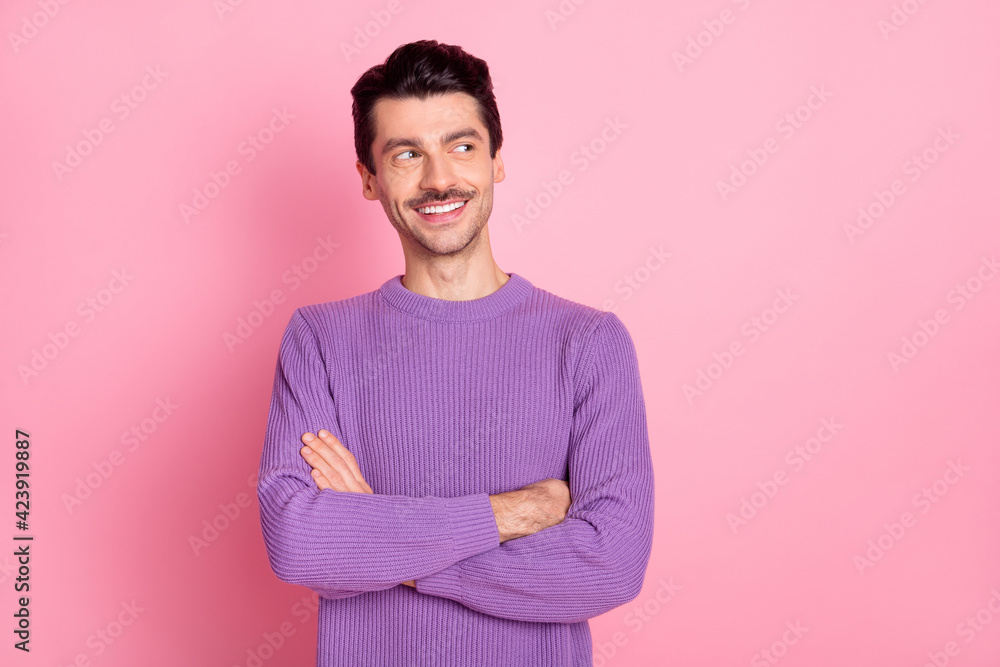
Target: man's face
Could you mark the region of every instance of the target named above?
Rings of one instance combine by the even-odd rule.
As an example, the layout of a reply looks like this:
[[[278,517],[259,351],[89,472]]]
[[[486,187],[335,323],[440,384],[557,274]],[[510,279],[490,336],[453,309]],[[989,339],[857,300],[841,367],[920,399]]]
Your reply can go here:
[[[489,133],[479,119],[476,100],[465,92],[431,95],[425,99],[407,98],[402,100],[380,99],[375,105],[376,136],[372,148],[377,174],[373,175],[358,161],[357,168],[362,177],[363,193],[366,198],[380,200],[388,218],[410,249],[423,258],[439,255],[454,255],[475,244],[492,211],[493,185],[505,177],[499,150],[494,158],[489,157]],[[426,210],[426,206],[443,206],[447,212],[437,213]],[[447,211],[459,203],[458,209]]]

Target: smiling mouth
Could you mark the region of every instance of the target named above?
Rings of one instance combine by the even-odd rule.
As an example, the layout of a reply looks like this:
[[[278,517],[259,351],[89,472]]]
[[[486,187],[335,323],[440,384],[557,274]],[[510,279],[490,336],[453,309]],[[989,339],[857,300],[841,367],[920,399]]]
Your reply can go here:
[[[440,205],[432,205],[421,207],[414,209],[425,215],[441,215],[458,209],[464,206],[468,200],[463,200]]]

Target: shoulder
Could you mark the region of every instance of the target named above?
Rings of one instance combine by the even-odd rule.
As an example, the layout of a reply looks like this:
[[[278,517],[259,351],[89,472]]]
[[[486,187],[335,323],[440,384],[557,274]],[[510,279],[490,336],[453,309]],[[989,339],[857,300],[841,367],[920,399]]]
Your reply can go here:
[[[607,311],[560,296],[534,285],[533,292],[525,305],[530,313],[541,315],[549,319],[552,324],[564,328],[584,341],[589,341],[596,337],[610,336],[615,337],[628,336],[627,328],[621,319],[612,311]]]
[[[579,380],[597,364],[608,362],[619,363],[635,360],[635,347],[631,336],[626,326],[616,313],[571,300],[535,286],[531,295],[524,305],[528,315],[544,320],[548,328],[560,338],[567,356],[575,368],[574,374]]]
[[[356,321],[377,308],[378,304],[376,299],[378,290],[374,290],[369,292],[341,299],[304,305],[297,307],[291,316],[289,327],[308,327],[320,338],[346,328],[350,328],[351,323]]]
[[[544,317],[554,325],[560,325],[581,333],[585,333],[593,329],[597,324],[608,312],[586,304],[580,303],[558,295],[534,285],[532,291],[524,306],[528,314]]]

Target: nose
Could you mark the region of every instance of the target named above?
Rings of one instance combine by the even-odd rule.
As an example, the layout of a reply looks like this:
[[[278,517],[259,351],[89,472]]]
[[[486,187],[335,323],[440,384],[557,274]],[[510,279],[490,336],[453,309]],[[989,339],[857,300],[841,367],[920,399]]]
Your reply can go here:
[[[424,161],[422,179],[421,177],[420,187],[425,190],[429,190],[444,191],[457,185],[457,176],[455,171],[446,157],[435,155],[426,155]]]

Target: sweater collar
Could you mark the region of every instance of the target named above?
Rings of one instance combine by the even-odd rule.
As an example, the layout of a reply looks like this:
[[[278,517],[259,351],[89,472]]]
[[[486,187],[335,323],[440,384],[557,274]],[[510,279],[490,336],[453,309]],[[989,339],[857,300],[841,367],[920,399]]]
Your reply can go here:
[[[508,281],[494,292],[474,300],[454,301],[430,297],[410,291],[401,282],[402,274],[394,276],[381,285],[379,292],[384,300],[390,305],[406,313],[428,319],[446,321],[468,321],[488,319],[499,315],[524,301],[533,289],[533,284],[518,274],[510,272]]]

